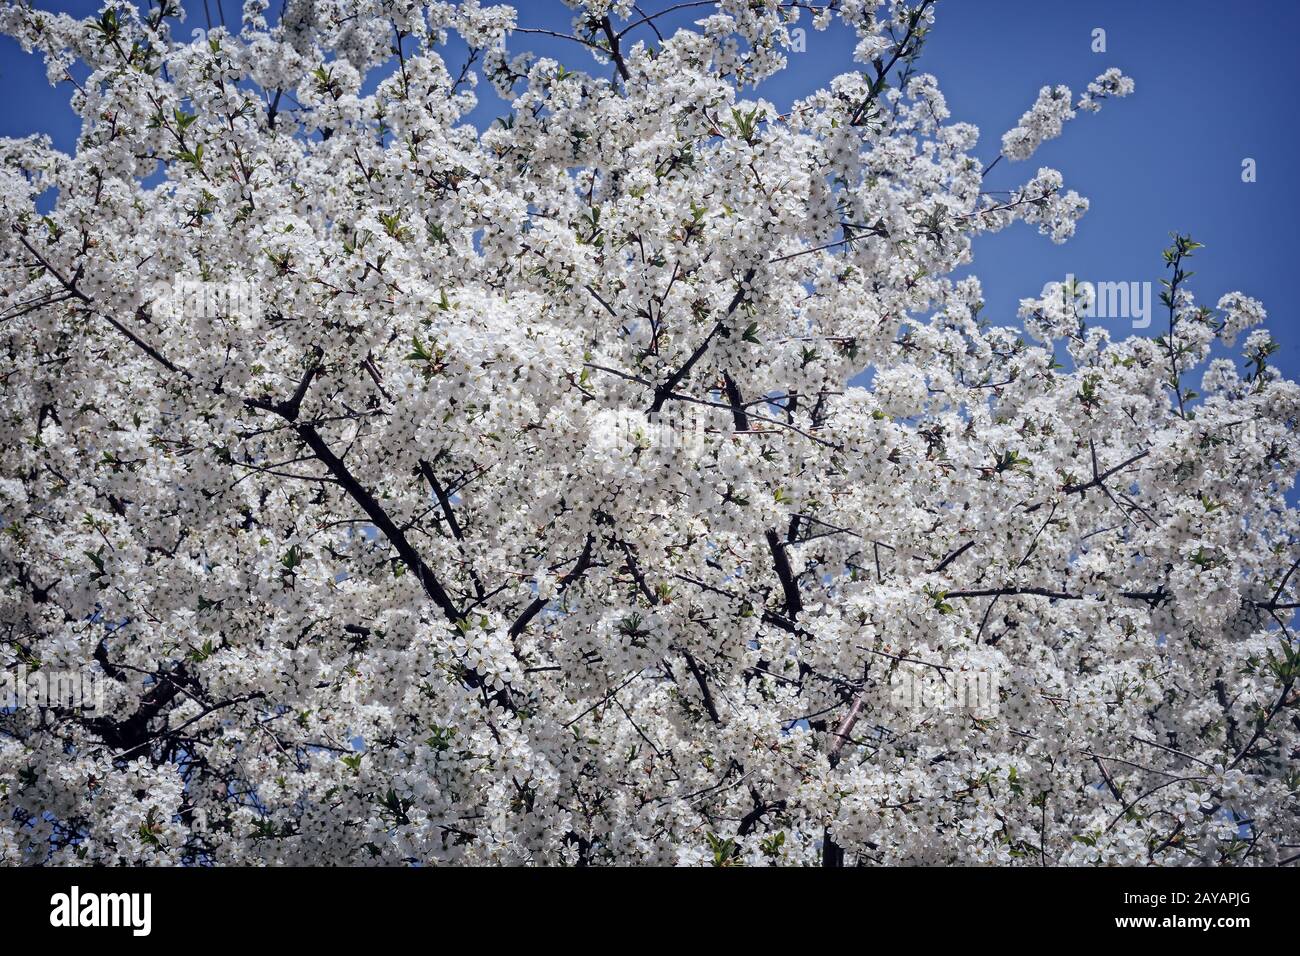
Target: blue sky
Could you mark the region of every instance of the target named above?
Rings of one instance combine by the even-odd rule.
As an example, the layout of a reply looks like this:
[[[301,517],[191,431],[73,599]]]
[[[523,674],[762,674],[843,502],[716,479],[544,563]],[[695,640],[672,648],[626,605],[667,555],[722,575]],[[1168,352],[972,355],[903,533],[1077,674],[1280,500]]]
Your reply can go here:
[[[1089,281],[1156,281],[1163,275],[1160,254],[1172,229],[1188,233],[1207,245],[1192,263],[1198,274],[1189,283],[1200,301],[1213,305],[1223,292],[1237,289],[1262,300],[1270,314],[1268,326],[1283,348],[1273,360],[1291,377],[1300,379],[1300,332],[1287,305],[1287,283],[1295,271],[1290,244],[1300,203],[1300,178],[1292,172],[1300,142],[1290,101],[1300,76],[1294,38],[1300,30],[1300,4],[1282,0],[1079,0],[945,0],[917,69],[937,75],[955,119],[981,127],[980,157],[992,160],[1002,132],[1014,125],[1043,84],[1065,83],[1077,91],[1107,66],[1118,66],[1137,81],[1136,95],[1106,104],[1099,115],[1082,114],[1026,163],[1000,165],[988,176],[989,189],[1012,188],[1030,178],[1040,164],[1061,169],[1068,185],[1093,201],[1073,240],[1058,247],[1025,225],[977,240],[973,272],[981,277],[987,302],[986,316],[998,323],[1013,323],[1017,302],[1070,273]],[[62,148],[72,148],[76,129],[65,87],[51,89],[37,58],[24,55],[12,40],[0,37],[0,136],[47,132]],[[760,94],[782,106],[852,67],[853,37],[843,30],[809,31],[806,53],[792,55],[790,70],[762,87]],[[521,0],[519,25],[567,31],[572,13],[557,0]],[[576,68],[593,65],[586,50],[561,40],[541,40],[530,45]],[[99,9],[99,2],[37,2],[43,8],[85,15]],[[476,122],[485,123],[506,111],[485,88]],[[203,2],[186,2],[188,28],[204,26]],[[1106,30],[1106,53],[1092,52],[1093,29]],[[1257,181],[1242,182],[1242,160],[1255,160]],[[681,12],[667,23],[682,26],[707,9]],[[223,0],[227,20],[236,22],[238,3]],[[662,10],[671,0],[648,0],[642,9]],[[1157,310],[1148,334],[1159,334],[1162,322]],[[631,36],[653,37],[643,27]],[[218,0],[208,0],[214,20]]]

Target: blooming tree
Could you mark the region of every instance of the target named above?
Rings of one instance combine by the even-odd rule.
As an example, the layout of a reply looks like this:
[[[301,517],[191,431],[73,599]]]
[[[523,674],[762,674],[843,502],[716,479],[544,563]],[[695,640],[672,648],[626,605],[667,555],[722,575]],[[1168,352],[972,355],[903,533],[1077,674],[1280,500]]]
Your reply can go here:
[[[1122,339],[1089,324],[1077,287],[1024,301],[1019,324],[983,316],[979,281],[953,278],[977,235],[1022,221],[1063,242],[1087,206],[1054,169],[1016,170],[1079,112],[1133,91],[1114,69],[1074,93],[1045,86],[996,156],[975,157],[978,130],[950,119],[936,81],[915,66],[936,11],[932,0],[722,0],[676,33],[630,0],[572,0],[571,63],[530,54],[541,31],[509,7],[393,0],[289,0],[279,17],[247,0],[239,28],[190,32],[165,0],[80,20],[11,3],[0,24],[69,85],[82,127],[72,156],[39,136],[1,141],[0,661],[8,672],[90,674],[103,692],[99,707],[12,707],[0,713],[0,861],[255,863],[1279,863],[1300,843],[1296,645],[1288,626],[1300,596],[1300,524],[1284,497],[1295,477],[1300,390],[1272,369],[1262,306],[1239,292],[1200,306],[1187,283],[1197,243],[1178,235],[1165,253],[1164,334]],[[800,18],[856,31],[855,65],[783,113],[754,88],[780,69]],[[508,103],[508,115],[481,131],[466,120],[481,82]],[[994,194],[985,181],[994,164],[1024,185]]]

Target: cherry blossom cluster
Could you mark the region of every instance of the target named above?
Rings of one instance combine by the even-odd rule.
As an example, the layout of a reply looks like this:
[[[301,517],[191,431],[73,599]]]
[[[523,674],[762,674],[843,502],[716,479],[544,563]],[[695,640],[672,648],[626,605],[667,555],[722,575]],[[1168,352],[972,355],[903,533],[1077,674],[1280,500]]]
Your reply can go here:
[[[1162,334],[1122,339],[1089,324],[1066,295],[1026,301],[1020,317],[987,314],[979,280],[953,274],[971,263],[973,237],[1024,222],[1060,242],[1087,208],[1058,171],[998,164],[917,64],[936,17],[934,0],[723,0],[674,33],[644,1],[572,0],[565,61],[536,54],[530,8],[391,0],[246,1],[241,22],[193,33],[172,0],[142,8],[110,5],[86,20],[7,4],[0,23],[67,88],[82,126],[71,153],[40,136],[0,140],[0,667],[92,673],[104,692],[97,708],[11,708],[0,712],[0,863],[440,864],[1279,863],[1300,843],[1296,646],[1290,620],[1300,598],[1300,518],[1285,498],[1295,482],[1300,389],[1276,373],[1262,305],[1238,291],[1205,306],[1192,293],[1189,259],[1210,253],[1180,234],[1163,254]],[[792,28],[810,15],[813,27],[854,31],[857,55],[831,83],[783,109],[762,96],[762,81],[785,68]],[[1050,85],[1000,144],[1005,159],[1025,160],[1075,114],[1069,89]],[[1079,109],[1132,92],[1132,81],[1110,70],[1088,86]],[[500,119],[479,129],[466,115],[493,94],[507,102]]]

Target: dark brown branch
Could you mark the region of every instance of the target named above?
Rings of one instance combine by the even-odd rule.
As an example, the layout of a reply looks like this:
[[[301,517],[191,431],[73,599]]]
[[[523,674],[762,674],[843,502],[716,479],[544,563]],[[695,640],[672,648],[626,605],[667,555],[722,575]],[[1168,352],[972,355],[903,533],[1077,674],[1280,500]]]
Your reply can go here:
[[[756,270],[750,268],[745,274],[740,285],[729,304],[722,318],[716,323],[702,342],[681,366],[662,384],[656,387],[654,400],[649,410],[652,414],[659,412],[665,402],[669,399],[679,383],[687,376],[695,365],[705,354],[714,336],[726,328],[726,321],[745,299],[747,295],[745,284],[753,279]]]
[[[755,790],[751,790],[751,795],[754,800],[754,807],[741,819],[737,831],[737,836],[743,837],[751,833],[761,818],[770,812],[784,810],[787,804],[785,800],[779,800],[769,803],[762,801]]]
[[[317,458],[396,550],[403,563],[417,578],[426,594],[440,609],[453,625],[461,620],[462,615],[433,572],[369,490],[365,488],[331,449],[311,423],[294,424],[295,431]]]
[[[562,594],[574,582],[580,578],[593,563],[593,555],[594,535],[588,534],[583,550],[574,565],[559,586],[557,596]],[[551,599],[539,597],[533,600],[510,627],[509,633],[512,638],[517,638],[525,630],[536,615],[544,609]]]
[[[733,421],[736,431],[747,432],[750,428],[750,421],[742,395],[736,383],[729,373],[724,373],[723,377],[725,394],[728,402],[732,409]]]
[[[1084,596],[1061,591],[1054,591],[1048,588],[1029,586],[1011,586],[1000,588],[988,588],[950,591],[944,592],[944,598],[970,598],[1024,595],[1025,596],[1038,596],[1061,600],[1083,600]],[[1121,597],[1144,601],[1155,607],[1168,599],[1168,594],[1162,588],[1153,592],[1119,591]]]
[[[608,51],[615,64],[619,74],[624,82],[630,79],[631,75],[621,51],[619,35],[615,33],[610,19],[608,15],[601,17],[600,26],[608,41],[609,47]]]
[[[803,609],[802,601],[797,583],[785,551],[785,547],[774,530],[769,529],[765,535],[773,560],[775,570],[782,587],[786,614],[793,620]]]
[[[720,724],[721,720],[712,695],[703,672],[695,658],[689,652],[682,650],[684,659],[701,692],[705,708],[714,724]]]
[[[949,566],[954,561],[975,544],[974,540],[972,539],[947,555],[938,566],[934,568],[931,572],[936,574],[941,572]]]
[[[448,528],[459,545],[464,542],[464,534],[455,515],[449,495],[434,473],[431,464],[422,459],[419,463],[420,471],[437,499],[447,522]],[[484,587],[475,569],[469,565],[469,574],[474,586],[477,597],[481,602],[485,593]],[[468,565],[468,558],[462,546],[461,551]]]
[[[1103,472],[1098,472],[1095,453],[1093,459],[1093,478],[1087,482],[1065,485],[1061,490],[1066,493],[1076,493],[1083,494],[1090,488],[1103,486],[1103,482],[1115,474],[1132,464],[1148,456],[1150,451],[1142,451],[1121,463]]]

